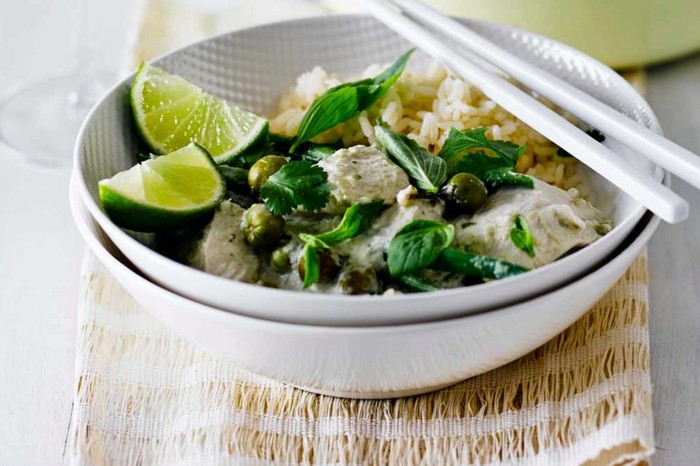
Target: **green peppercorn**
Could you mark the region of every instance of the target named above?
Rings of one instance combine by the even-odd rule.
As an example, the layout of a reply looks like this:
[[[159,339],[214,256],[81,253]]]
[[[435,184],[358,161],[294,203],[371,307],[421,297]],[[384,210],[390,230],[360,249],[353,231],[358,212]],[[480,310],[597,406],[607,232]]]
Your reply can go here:
[[[261,158],[253,164],[248,173],[248,183],[252,191],[257,192],[261,189],[262,185],[275,173],[285,165],[287,161],[284,157],[275,155],[269,155]]]
[[[446,185],[442,188],[441,193],[442,197],[447,201],[448,205],[454,208],[457,212],[462,213],[472,212],[477,210],[485,204],[487,197],[487,190],[483,182],[477,177],[468,173],[458,173],[452,177]]]
[[[271,263],[274,270],[279,273],[286,273],[290,271],[291,267],[290,259],[288,255],[284,250],[280,249],[276,249],[271,256]]]
[[[340,263],[329,250],[322,249],[317,251],[319,258],[319,282],[324,283],[330,282],[337,277],[340,270]],[[298,264],[297,270],[299,277],[303,280],[306,272],[305,263],[305,259],[302,255]]]
[[[369,266],[365,268],[352,268],[344,271],[340,276],[339,281],[339,285],[343,293],[350,295],[373,294],[377,294],[379,291],[379,282],[375,270]]]
[[[275,215],[268,211],[263,204],[255,204],[245,211],[243,218],[242,231],[247,242],[254,247],[263,247],[273,245],[279,241],[283,235],[285,222],[283,217]]]

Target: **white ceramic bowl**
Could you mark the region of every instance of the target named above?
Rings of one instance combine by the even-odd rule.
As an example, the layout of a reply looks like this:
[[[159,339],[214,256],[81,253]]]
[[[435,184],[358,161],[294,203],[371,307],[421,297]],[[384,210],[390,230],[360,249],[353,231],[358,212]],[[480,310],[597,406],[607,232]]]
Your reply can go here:
[[[395,324],[442,319],[495,308],[528,298],[553,289],[585,273],[609,255],[627,236],[645,212],[644,208],[597,175],[587,170],[586,177],[595,194],[594,202],[614,219],[616,226],[613,231],[597,242],[557,262],[513,278],[465,288],[431,293],[380,297],[320,295],[260,287],[216,277],[177,263],[143,246],[144,236],[129,235],[110,221],[99,205],[97,182],[133,165],[138,142],[128,103],[130,77],[107,94],[91,113],[80,133],[76,147],[75,162],[78,172],[77,187],[88,210],[110,238],[138,269],[155,282],[171,290],[203,303],[249,316],[294,323],[347,326]],[[207,90],[259,113],[267,113],[274,108],[279,95],[291,85],[299,74],[317,65],[344,75],[356,74],[370,64],[390,62],[411,45],[377,22],[366,16],[334,16],[278,23],[223,35],[185,48],[157,60],[155,64],[195,82]],[[506,48],[583,89],[652,129],[659,131],[658,123],[645,101],[619,76],[607,67],[577,51],[548,39],[504,26],[466,21],[469,26]],[[633,165],[661,179],[661,171],[614,140],[608,139],[605,144],[622,155]],[[411,67],[420,68],[430,61],[420,52],[411,61]]]
[[[381,398],[414,395],[443,387],[503,365],[538,347],[571,325],[606,292],[633,262],[658,226],[659,219],[647,214],[622,248],[597,270],[570,284],[534,299],[494,311],[434,322],[374,327],[333,327],[292,324],[252,318],[210,307],[182,297],[154,284],[129,267],[118,250],[84,207],[74,184],[71,194],[71,206],[78,229],[91,250],[114,277],[138,302],[181,336],[244,369],[318,393],[355,398]]]

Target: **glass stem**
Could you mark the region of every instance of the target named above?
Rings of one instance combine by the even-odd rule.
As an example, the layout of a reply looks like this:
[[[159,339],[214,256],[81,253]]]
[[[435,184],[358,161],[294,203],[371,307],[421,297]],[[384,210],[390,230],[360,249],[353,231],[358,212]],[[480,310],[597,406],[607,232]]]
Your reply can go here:
[[[83,110],[92,105],[96,101],[103,89],[98,85],[101,81],[98,77],[99,66],[100,62],[98,52],[93,43],[96,36],[92,33],[95,27],[88,12],[91,3],[94,7],[100,5],[100,0],[76,0],[77,13],[74,28],[74,42],[73,46],[75,59],[73,66],[77,80],[67,97],[70,106],[79,110]]]

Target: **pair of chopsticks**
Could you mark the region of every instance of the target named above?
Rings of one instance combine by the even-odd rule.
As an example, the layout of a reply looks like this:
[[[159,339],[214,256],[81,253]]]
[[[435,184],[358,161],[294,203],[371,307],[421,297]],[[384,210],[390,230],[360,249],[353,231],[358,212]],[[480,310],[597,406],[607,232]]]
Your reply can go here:
[[[592,126],[640,153],[655,163],[700,189],[700,157],[632,120],[586,93],[510,53],[456,21],[442,14],[418,0],[362,0],[367,8],[376,18],[481,89],[489,98],[577,158],[665,221],[671,223],[677,223],[687,219],[689,207],[686,201],[654,178],[629,164],[623,158],[592,138],[580,129],[543,104],[502,77],[488,71],[469,57],[468,52],[497,67],[521,83]],[[464,50],[455,48],[445,41],[446,36],[463,46]]]

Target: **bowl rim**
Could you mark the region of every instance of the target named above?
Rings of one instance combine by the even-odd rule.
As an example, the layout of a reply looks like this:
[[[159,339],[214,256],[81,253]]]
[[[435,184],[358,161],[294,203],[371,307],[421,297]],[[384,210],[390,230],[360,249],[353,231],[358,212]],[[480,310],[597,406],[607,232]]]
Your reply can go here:
[[[301,299],[309,302],[309,306],[326,306],[343,302],[358,305],[358,321],[362,320],[362,304],[382,302],[389,306],[419,300],[427,305],[426,310],[430,309],[430,304],[438,295],[442,299],[454,299],[465,298],[476,289],[486,294],[495,289],[529,280],[534,280],[553,269],[575,266],[578,258],[593,246],[611,242],[615,231],[638,223],[647,210],[639,204],[621,223],[615,225],[612,231],[589,246],[547,265],[531,270],[527,273],[474,286],[420,293],[387,295],[366,295],[352,296],[318,293],[310,293],[296,290],[274,289],[228,279],[204,272],[171,259],[145,246],[112,222],[97,204],[91,194],[82,175],[81,148],[84,135],[97,110],[115,91],[133,80],[133,71],[110,88],[93,107],[84,120],[76,139],[73,158],[79,193],[89,212],[111,238],[113,234],[119,239],[114,243],[125,242],[138,249],[157,265],[173,268],[196,277],[217,282],[221,285],[230,287],[232,295],[240,292],[269,295],[276,295],[281,298],[292,295],[295,300]],[[625,79],[603,63],[574,48],[550,38],[513,27],[484,21],[460,19],[469,23],[480,24],[486,27],[498,29],[552,44],[576,59],[588,62],[630,91],[630,96],[649,118],[649,128],[658,133],[662,133],[658,120],[648,103]],[[365,19],[372,17],[364,14],[319,16],[274,22],[228,32],[210,37],[161,55],[149,62],[154,63],[206,42],[252,30],[278,27],[290,23],[310,23],[330,21],[341,21],[348,18]],[[665,172],[653,164],[654,176],[660,179],[664,177]],[[588,271],[582,269],[574,281]],[[520,299],[529,299],[534,295],[523,295]],[[541,292],[551,292],[551,288]],[[328,313],[327,309],[318,312]]]
[[[627,251],[640,241],[647,243],[661,222],[660,218],[648,211],[635,227],[632,234],[625,239],[622,244],[611,253],[601,266],[573,280],[558,288],[518,302],[509,304],[497,309],[480,311],[469,315],[453,316],[436,320],[381,325],[341,326],[309,324],[279,321],[245,315],[205,304],[178,294],[151,281],[141,273],[114,256],[96,235],[94,229],[82,218],[92,216],[76,189],[72,176],[69,195],[71,213],[83,240],[87,243],[90,250],[100,261],[109,260],[121,268],[142,286],[149,287],[151,292],[163,294],[169,301],[187,301],[190,309],[199,314],[214,312],[221,319],[234,318],[238,320],[288,331],[321,332],[325,334],[332,332],[337,334],[378,333],[388,333],[399,330],[429,328],[443,325],[447,323],[482,317],[486,314],[498,312],[514,314],[527,311],[534,303],[546,296],[564,295],[569,287],[580,285],[584,285],[595,276],[614,266],[618,261],[622,261]],[[92,218],[96,228],[102,229],[98,222]],[[671,184],[667,176],[663,179],[666,185]]]

